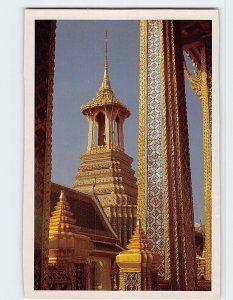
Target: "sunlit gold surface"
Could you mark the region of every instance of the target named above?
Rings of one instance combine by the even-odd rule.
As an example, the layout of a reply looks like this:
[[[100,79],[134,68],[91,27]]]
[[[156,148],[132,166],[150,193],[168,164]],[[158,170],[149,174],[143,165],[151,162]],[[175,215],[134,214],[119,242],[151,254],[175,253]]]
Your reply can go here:
[[[182,66],[182,51],[179,36],[179,31],[178,22],[168,20],[159,22],[160,28],[160,51],[159,56],[161,68],[162,111],[162,140],[161,144],[163,151],[163,185],[164,205],[159,209],[164,210],[164,240],[165,250],[164,254],[165,274],[165,278],[170,280],[172,289],[179,290],[195,290],[196,282],[195,249],[194,222],[192,196],[191,181],[187,119],[184,84],[184,76]]]
[[[201,50],[201,68],[200,72],[196,71],[193,77],[188,70],[186,65],[184,61],[184,67],[185,73],[190,82],[191,87],[200,98],[202,104],[203,126],[203,134],[204,168],[204,194],[205,216],[205,249],[206,265],[205,280],[211,280],[211,245],[212,241],[211,237],[212,217],[212,178],[211,155],[211,142],[210,119],[210,115],[209,102],[207,80],[206,54],[205,44],[203,43]]]
[[[167,262],[164,264],[165,274],[165,278],[168,279],[171,277],[170,270],[169,265],[170,267],[170,247],[169,230],[168,213],[169,209],[168,192],[168,185],[167,162],[167,157],[165,154],[167,150],[167,142],[166,125],[165,127],[166,121],[166,104],[164,100],[162,103],[162,108],[163,128],[162,132],[163,136],[163,156],[164,172],[163,177],[164,175],[164,181],[163,185],[164,189],[164,225],[165,253],[164,252],[165,260],[163,261]],[[165,77],[164,54],[164,42],[162,37],[164,36],[164,35],[163,20],[159,21],[160,29],[160,48],[161,70],[161,78],[162,94],[162,98],[165,99],[166,98],[165,93]]]
[[[76,225],[76,221],[73,216],[73,214],[70,210],[69,204],[63,191],[62,190],[58,202],[50,218],[49,229],[49,264],[55,264],[62,261],[67,261],[73,260],[74,262],[76,256],[81,256],[88,257],[90,249],[90,239],[86,236],[80,234],[79,231],[80,228]]]
[[[147,173],[147,166],[146,143],[147,143],[146,138],[146,116],[147,86],[147,21],[141,19],[140,24],[140,88],[139,111],[139,124],[138,147],[138,213],[141,223],[142,228],[146,231],[146,195]]]
[[[129,273],[136,273],[140,274],[140,279],[139,283],[138,290],[143,290],[141,289],[147,290],[150,284],[150,280],[142,275],[151,273],[153,267],[157,270],[160,265],[162,261],[162,257],[159,255],[151,251],[151,248],[146,238],[146,236],[141,226],[139,220],[136,227],[128,245],[127,246],[127,250],[123,251],[116,257],[116,261],[120,269],[120,290],[125,290],[127,283],[124,279],[124,274]]]

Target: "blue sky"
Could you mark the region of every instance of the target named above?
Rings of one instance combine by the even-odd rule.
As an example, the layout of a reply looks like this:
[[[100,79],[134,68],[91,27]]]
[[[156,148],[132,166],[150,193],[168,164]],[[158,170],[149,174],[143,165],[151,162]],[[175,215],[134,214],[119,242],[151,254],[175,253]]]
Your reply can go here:
[[[108,31],[109,69],[111,84],[118,98],[130,108],[132,115],[125,122],[124,129],[126,153],[134,158],[133,167],[137,172],[137,141],[139,90],[139,21],[57,21],[56,38],[55,68],[54,89],[53,132],[52,181],[71,187],[80,163],[80,154],[86,151],[88,126],[87,119],[80,113],[80,106],[95,96],[102,80],[104,59],[104,33]],[[186,90],[190,146],[192,181],[195,218],[195,222],[204,221],[203,190],[203,168],[202,145],[202,126],[201,103],[189,86],[186,80]]]

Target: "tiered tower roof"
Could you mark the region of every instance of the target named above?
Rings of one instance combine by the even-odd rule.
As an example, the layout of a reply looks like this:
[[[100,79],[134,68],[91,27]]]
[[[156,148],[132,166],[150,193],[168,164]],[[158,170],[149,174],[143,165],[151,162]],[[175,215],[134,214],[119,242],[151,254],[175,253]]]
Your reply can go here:
[[[146,259],[146,261],[150,261],[154,266],[158,267],[161,263],[162,259],[161,260],[161,256],[151,250],[152,248],[149,241],[148,241],[139,220],[138,221],[136,227],[127,247],[126,246],[127,250],[123,251],[117,256],[116,260],[118,264],[130,264],[134,262],[139,263],[143,263]]]
[[[143,251],[147,251],[151,252],[152,247],[147,239],[145,234],[142,228],[139,219],[131,239],[130,240],[128,246],[127,244],[127,249],[130,251],[136,250]]]
[[[49,237],[50,239],[56,236],[63,235],[67,235],[76,234],[78,230],[78,226],[76,225],[76,221],[73,217],[73,215],[71,211],[70,212],[70,207],[68,202],[65,196],[64,191],[61,191],[61,192],[58,203],[55,207],[55,209],[52,213],[50,220],[49,229],[50,227],[49,233]]]

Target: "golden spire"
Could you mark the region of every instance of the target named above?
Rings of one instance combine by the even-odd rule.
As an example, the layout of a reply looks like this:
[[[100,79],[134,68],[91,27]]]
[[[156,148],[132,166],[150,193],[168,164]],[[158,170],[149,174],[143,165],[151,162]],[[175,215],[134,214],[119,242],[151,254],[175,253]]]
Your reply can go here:
[[[151,246],[149,242],[146,237],[146,235],[143,230],[140,220],[138,220],[137,223],[136,227],[130,240],[125,250],[119,253],[116,257],[116,261],[119,267],[123,269],[127,272],[127,270],[131,270],[132,273],[132,269],[138,270],[137,271],[137,272],[141,270],[141,263],[154,264],[157,268],[161,265],[162,261],[162,257],[158,254],[154,252],[151,250]]]
[[[63,235],[69,233],[76,233],[78,229],[78,225],[75,225],[76,221],[73,217],[73,215],[71,211],[70,212],[70,207],[65,195],[64,191],[62,190],[58,201],[54,211],[52,212],[52,216],[50,217],[49,232],[49,237],[50,239],[57,235]]]
[[[141,233],[139,220],[138,219],[136,227],[127,247],[128,250],[141,250]]]
[[[109,79],[108,62],[108,36],[106,31],[105,36],[105,50],[104,67],[104,72],[103,79],[100,89],[111,89],[110,79]]]
[[[141,225],[140,219],[139,221],[138,219],[136,227],[132,236],[129,242],[129,243],[126,248],[129,250],[137,249],[140,250],[146,250],[151,251],[151,246],[149,242],[148,242],[145,234]]]
[[[126,118],[130,116],[130,112],[129,108],[120,101],[115,95],[110,83],[109,75],[108,58],[108,40],[107,31],[105,34],[105,41],[104,62],[104,70],[103,79],[100,87],[95,97],[93,98],[85,104],[81,106],[81,112],[85,115],[89,115],[90,111],[98,107],[110,106],[114,105],[121,109],[125,114]]]
[[[49,229],[49,247],[48,264],[55,264],[60,262],[58,261],[65,261],[66,259],[70,260],[71,257],[78,256],[85,256],[89,255],[90,249],[89,237],[80,234],[80,227],[76,225],[76,220],[73,215],[70,209],[69,203],[66,197],[64,189],[62,190],[58,201],[53,212],[50,218]]]

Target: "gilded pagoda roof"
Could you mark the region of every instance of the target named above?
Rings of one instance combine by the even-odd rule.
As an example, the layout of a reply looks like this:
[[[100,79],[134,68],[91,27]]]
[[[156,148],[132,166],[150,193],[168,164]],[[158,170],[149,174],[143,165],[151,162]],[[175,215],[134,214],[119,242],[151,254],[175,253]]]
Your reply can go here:
[[[51,206],[50,208],[52,212],[51,217],[52,220],[56,210],[57,211],[63,211],[58,215],[62,218],[58,220],[64,221],[63,220],[71,225],[76,225],[79,229],[79,233],[84,234],[98,234],[99,236],[103,236],[115,239],[117,238],[116,234],[113,230],[99,202],[93,194],[84,193],[80,191],[69,188],[53,182],[51,182]],[[63,193],[61,198],[61,189]],[[65,194],[65,203],[64,198],[63,194]],[[59,202],[56,201],[59,197]]]
[[[127,249],[123,251],[116,257],[116,261],[118,265],[122,264],[138,263],[149,262],[154,264],[157,268],[161,265],[162,259],[162,258],[159,254],[152,251],[152,247],[143,230],[140,221],[138,220],[136,227],[127,247],[126,246]]]
[[[56,235],[64,235],[69,233],[70,234],[74,233],[75,235],[78,231],[78,226],[76,226],[76,221],[73,217],[73,213],[70,211],[70,207],[64,193],[64,190],[61,190],[61,194],[60,194],[58,203],[56,204],[55,209],[52,213],[52,215],[50,218],[50,222],[49,229],[50,227],[49,234],[50,239]]]
[[[106,35],[105,44],[105,54],[104,73],[102,83],[95,97],[93,98],[85,104],[81,106],[81,112],[85,115],[97,108],[104,107],[106,107],[114,109],[120,109],[128,118],[130,115],[130,111],[128,107],[124,104],[116,97],[111,85],[109,77],[108,65],[107,46],[107,37]]]

